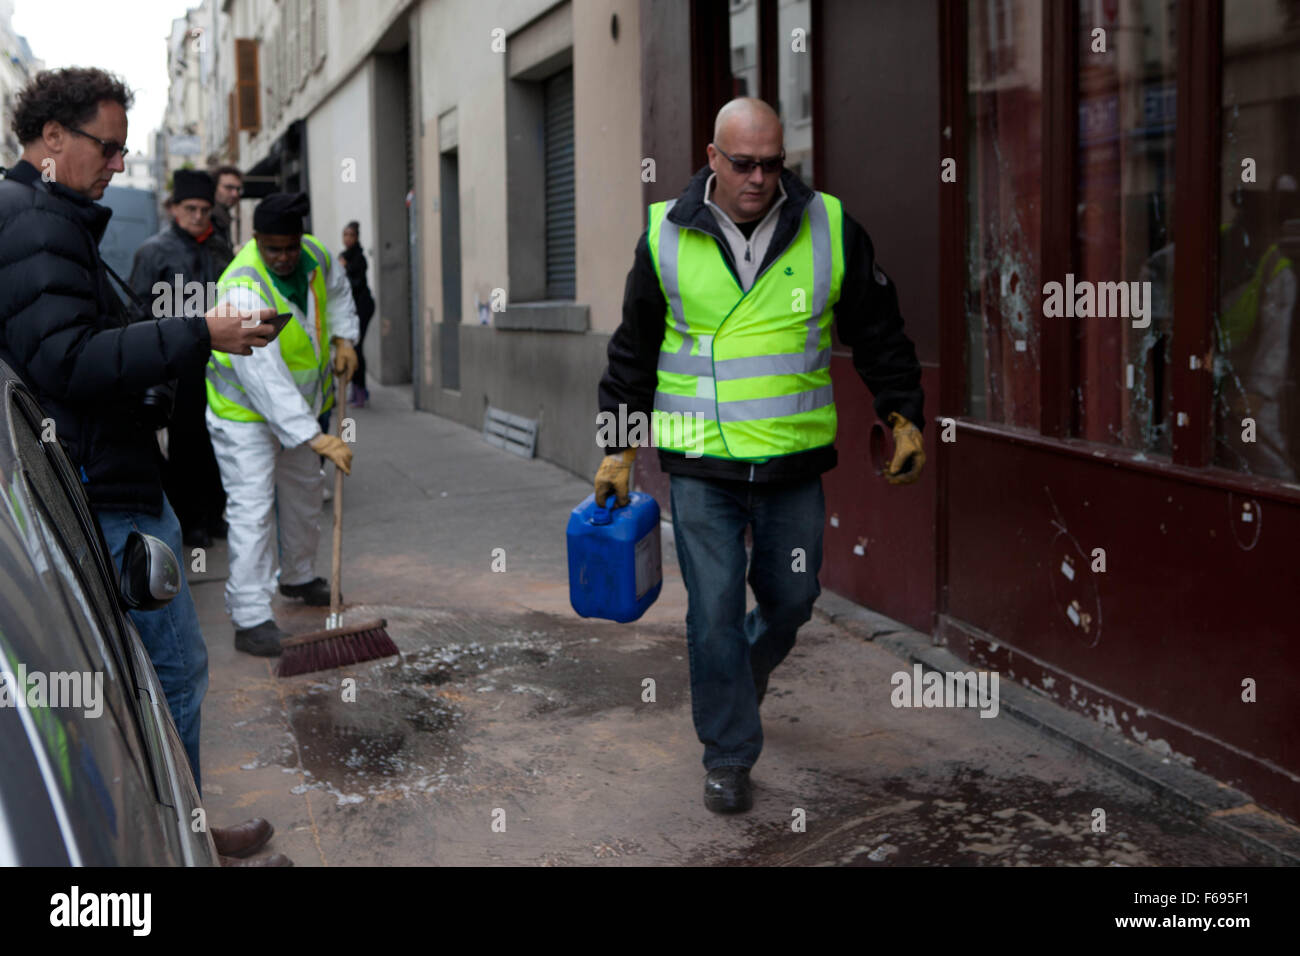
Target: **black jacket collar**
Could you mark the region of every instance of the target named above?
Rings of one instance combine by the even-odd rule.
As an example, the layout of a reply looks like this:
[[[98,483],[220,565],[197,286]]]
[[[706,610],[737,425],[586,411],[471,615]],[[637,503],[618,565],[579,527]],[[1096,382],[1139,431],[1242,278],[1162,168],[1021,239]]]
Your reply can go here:
[[[706,164],[694,174],[668,214],[668,218],[679,226],[702,228],[702,223],[715,221],[704,201],[706,184],[713,171]],[[787,197],[779,219],[784,222],[787,213],[794,222],[799,222],[804,210],[813,197],[813,191],[806,186],[801,179],[786,168],[781,174],[781,182]]]
[[[188,247],[198,248],[200,244],[196,238],[174,221],[171,226],[169,232],[173,239],[181,242]]]
[[[805,210],[815,194],[797,175],[787,169],[783,169],[780,181],[786,194],[770,244],[759,270],[759,274],[790,245],[797,233]],[[695,173],[666,217],[678,226],[703,231],[714,237],[721,245],[730,265],[729,244],[721,232],[715,217],[704,202],[706,185],[712,171],[707,164]]]
[[[97,246],[101,240],[112,215],[112,210],[96,203],[84,195],[54,181],[47,182],[42,179],[40,171],[28,161],[21,160],[6,172],[5,178],[41,190],[70,204],[72,215],[84,225],[92,235]]]

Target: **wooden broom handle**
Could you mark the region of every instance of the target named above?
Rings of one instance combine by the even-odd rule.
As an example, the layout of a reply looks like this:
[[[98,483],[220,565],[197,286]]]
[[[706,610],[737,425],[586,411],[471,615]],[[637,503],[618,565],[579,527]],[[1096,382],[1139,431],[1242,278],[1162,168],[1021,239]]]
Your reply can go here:
[[[331,614],[338,614],[340,609],[342,524],[343,470],[336,465],[333,504],[334,519],[332,548],[331,601],[330,608]],[[347,380],[336,376],[336,408],[339,412],[337,434],[341,441],[343,436],[343,421],[346,416],[347,402]]]

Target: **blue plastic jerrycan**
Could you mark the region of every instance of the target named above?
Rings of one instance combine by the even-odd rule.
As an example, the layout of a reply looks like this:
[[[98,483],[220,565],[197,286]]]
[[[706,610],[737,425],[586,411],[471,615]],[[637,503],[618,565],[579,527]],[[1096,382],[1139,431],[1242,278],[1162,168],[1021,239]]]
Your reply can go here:
[[[567,546],[571,605],[580,616],[601,618],[623,623],[638,620],[656,599],[662,588],[662,565],[659,505],[651,495],[633,491],[627,506],[615,507],[616,495],[608,495],[605,508],[596,506],[594,493],[587,496],[571,513],[567,528]]]

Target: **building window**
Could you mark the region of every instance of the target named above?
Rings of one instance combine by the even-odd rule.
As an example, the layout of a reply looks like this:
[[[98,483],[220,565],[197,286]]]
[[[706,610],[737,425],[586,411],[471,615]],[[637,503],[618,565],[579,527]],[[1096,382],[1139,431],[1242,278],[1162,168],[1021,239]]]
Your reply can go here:
[[[731,59],[732,97],[760,97],[758,32],[759,28],[758,6],[756,0],[732,0],[729,10],[730,18],[729,30]]]
[[[967,136],[969,175],[965,177],[967,205],[967,414],[999,424],[1036,428],[1040,425],[1040,376],[1039,319],[1042,307],[1039,256],[1042,219],[1038,199],[1041,193],[1042,74],[1040,57],[1033,52],[1041,43],[1042,8],[1036,0],[969,0]],[[989,57],[981,54],[1012,36],[1017,56]],[[988,34],[992,24],[1001,32],[995,37]]]
[[[576,295],[576,251],[574,173],[573,94],[573,75],[571,67],[556,74],[544,82],[546,295],[547,299],[573,300]]]
[[[809,186],[813,185],[813,169],[812,80],[811,61],[814,39],[811,34],[811,0],[779,0],[776,43],[778,72],[778,89],[777,110],[783,122],[785,134],[786,167],[804,180]]]
[[[1079,438],[1168,455],[1171,445],[1173,298],[1174,292],[1173,215],[1176,88],[1173,10],[1161,4],[1120,5],[1115,20],[1099,19],[1092,3],[1081,3],[1078,24],[1076,197],[1077,257],[1073,268],[1076,307],[1049,321],[1069,322],[1075,330],[1074,432]],[[1106,29],[1106,52],[1095,51],[1093,29]],[[1064,299],[1071,288],[1066,276],[1046,276],[1043,281],[1061,281]]]
[[[237,96],[238,130],[256,134],[261,127],[261,96],[259,71],[258,40],[240,38],[235,40],[236,89]]]
[[[1219,223],[1219,300],[1214,327],[1214,464],[1243,472],[1295,482],[1300,470],[1300,347],[1297,277],[1300,272],[1300,76],[1294,66],[1300,54],[1300,5],[1266,0],[1236,0],[1223,17],[1223,54]]]
[[[1016,55],[1017,49],[1014,28],[1015,20],[1012,0],[989,0],[985,4],[987,39],[985,69],[985,74],[995,76],[1012,70],[1016,65]]]

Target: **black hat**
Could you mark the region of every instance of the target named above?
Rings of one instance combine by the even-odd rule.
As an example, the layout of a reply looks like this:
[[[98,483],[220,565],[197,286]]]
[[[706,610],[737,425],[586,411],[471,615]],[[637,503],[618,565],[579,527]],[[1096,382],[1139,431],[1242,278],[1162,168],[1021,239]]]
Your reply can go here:
[[[285,193],[273,193],[264,198],[255,208],[253,222],[254,230],[260,233],[279,235],[297,235],[304,233],[302,219],[310,210],[309,200],[306,193],[289,194]]]
[[[191,199],[199,199],[214,204],[215,196],[215,182],[208,172],[184,169],[177,169],[173,175],[173,184],[172,199],[173,203],[179,203]]]

